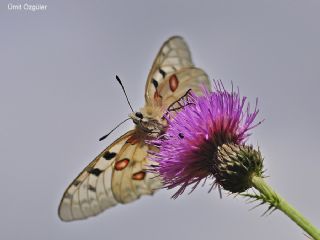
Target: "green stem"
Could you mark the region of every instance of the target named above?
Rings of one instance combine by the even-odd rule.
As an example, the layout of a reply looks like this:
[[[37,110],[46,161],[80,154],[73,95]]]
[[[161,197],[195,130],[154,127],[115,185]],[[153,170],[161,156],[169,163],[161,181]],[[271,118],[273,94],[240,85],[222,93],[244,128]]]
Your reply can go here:
[[[257,189],[262,195],[263,199],[269,203],[276,208],[280,210],[290,218],[315,240],[320,240],[320,230],[314,226],[303,216],[292,206],[287,202],[270,187],[261,177],[254,176],[253,175],[252,180],[253,187]]]

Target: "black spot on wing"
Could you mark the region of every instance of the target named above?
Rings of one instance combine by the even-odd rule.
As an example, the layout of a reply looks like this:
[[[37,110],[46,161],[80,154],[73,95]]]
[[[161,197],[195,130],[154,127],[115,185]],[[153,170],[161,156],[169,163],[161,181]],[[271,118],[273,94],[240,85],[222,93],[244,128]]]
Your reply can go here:
[[[165,78],[166,74],[165,70],[164,72],[160,67],[159,69],[159,73],[163,76],[161,77]]]
[[[154,79],[152,79],[152,83],[156,89],[158,86],[158,82]]]
[[[93,191],[91,192],[96,192],[96,188],[94,186],[90,185],[88,185],[88,190]]]
[[[103,157],[105,160],[109,160],[113,159],[116,155],[116,153],[115,152],[111,152],[107,151],[103,156]]]
[[[82,181],[76,180],[73,182],[73,185],[77,187],[81,182]]]
[[[92,169],[89,171],[88,170],[89,173],[94,175],[98,177],[101,173],[103,171],[97,168],[94,168]]]

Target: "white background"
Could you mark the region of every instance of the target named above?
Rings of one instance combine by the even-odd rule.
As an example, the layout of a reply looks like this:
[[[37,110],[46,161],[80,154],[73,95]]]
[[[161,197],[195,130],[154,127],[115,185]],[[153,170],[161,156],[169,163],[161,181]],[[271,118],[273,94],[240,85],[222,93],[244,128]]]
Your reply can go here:
[[[276,211],[271,216],[259,217],[265,211],[264,207],[249,211],[253,205],[245,203],[244,199],[229,197],[225,194],[221,200],[217,191],[207,192],[211,186],[200,187],[190,195],[185,195],[173,201],[169,197],[175,192],[163,190],[152,197],[145,197],[131,204],[118,206],[88,220],[71,223],[61,222],[57,215],[58,204],[65,188],[84,167],[104,148],[134,124],[128,123],[103,142],[96,141],[127,116],[130,111],[119,86],[115,80],[115,73],[120,76],[137,111],[144,103],[143,94],[145,81],[153,60],[161,45],[169,36],[182,35],[190,46],[196,65],[204,69],[212,79],[221,79],[229,89],[231,80],[252,103],[258,96],[260,111],[257,120],[266,119],[263,124],[254,130],[249,142],[260,147],[264,155],[269,183],[318,227],[320,226],[319,189],[319,178],[320,158],[319,154],[320,116],[319,99],[320,63],[320,1],[312,1],[101,1],[26,1],[30,3],[48,4],[47,10],[41,12],[7,11],[8,0],[0,0],[0,157],[1,164],[0,187],[1,191],[0,210],[0,239],[157,239],[258,239],[262,240],[279,239],[301,240],[307,238],[297,226],[281,213]]]

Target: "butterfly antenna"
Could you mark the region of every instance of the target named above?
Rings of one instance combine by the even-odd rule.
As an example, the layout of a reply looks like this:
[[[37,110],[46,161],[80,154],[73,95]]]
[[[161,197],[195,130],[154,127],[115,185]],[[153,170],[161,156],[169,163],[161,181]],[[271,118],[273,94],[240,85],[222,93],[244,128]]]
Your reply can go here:
[[[129,120],[130,119],[132,118],[129,118],[125,119],[125,120],[121,122],[115,127],[107,134],[100,138],[99,137],[99,141],[101,141],[108,137],[109,135],[121,125],[125,122]]]
[[[123,85],[119,77],[118,76],[117,74],[116,77],[116,78],[119,83],[120,84],[122,88],[128,103],[132,111],[133,112],[134,112],[129,100]]]

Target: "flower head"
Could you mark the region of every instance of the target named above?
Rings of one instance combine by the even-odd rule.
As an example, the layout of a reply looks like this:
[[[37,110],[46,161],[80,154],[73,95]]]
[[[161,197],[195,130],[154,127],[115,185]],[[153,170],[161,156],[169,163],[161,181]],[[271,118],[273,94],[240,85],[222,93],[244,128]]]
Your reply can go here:
[[[214,183],[222,186],[225,179],[220,178],[221,160],[218,149],[225,144],[243,145],[250,134],[249,130],[259,124],[253,124],[255,118],[258,113],[257,106],[251,113],[249,104],[246,104],[246,97],[240,97],[239,90],[236,93],[233,89],[231,92],[226,91],[221,82],[215,82],[215,92],[210,92],[203,87],[203,96],[197,96],[191,92],[187,99],[183,99],[183,107],[174,117],[170,117],[171,113],[167,114],[168,127],[164,135],[150,143],[159,148],[160,151],[151,153],[151,160],[157,162],[159,165],[152,165],[152,170],[158,173],[163,179],[164,186],[170,189],[180,185],[180,187],[173,197],[178,197],[185,189],[189,184],[195,184],[193,189],[199,184],[201,180],[211,177],[215,179]]]

